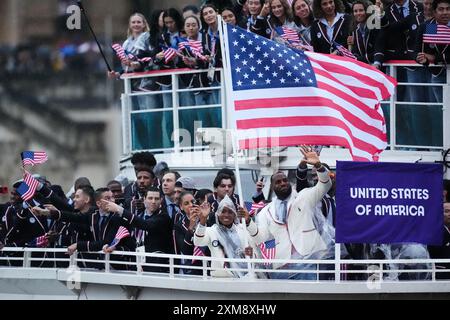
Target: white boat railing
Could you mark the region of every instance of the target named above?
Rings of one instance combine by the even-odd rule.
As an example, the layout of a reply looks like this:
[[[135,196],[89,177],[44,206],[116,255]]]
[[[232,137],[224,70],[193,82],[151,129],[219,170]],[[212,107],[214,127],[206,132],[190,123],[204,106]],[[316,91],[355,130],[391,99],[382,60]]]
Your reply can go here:
[[[69,256],[66,249],[50,248],[19,248],[5,247],[0,252],[0,270],[13,268],[20,269],[42,269],[46,268],[61,269],[68,269],[73,268],[80,272],[90,272],[95,271],[108,274],[124,274],[142,277],[149,276],[173,279],[194,278],[204,279],[212,282],[220,280],[225,276],[216,277],[210,272],[227,270],[229,277],[237,280],[238,276],[233,277],[232,273],[240,272],[242,281],[259,282],[271,282],[276,280],[268,279],[284,273],[308,275],[312,282],[319,283],[353,283],[359,279],[347,279],[352,275],[361,275],[359,281],[372,282],[410,282],[414,280],[425,282],[430,285],[429,291],[434,292],[433,283],[447,283],[450,293],[450,269],[439,268],[436,264],[450,264],[450,259],[388,259],[384,260],[376,259],[359,260],[339,259],[337,264],[334,259],[320,260],[310,260],[274,259],[269,261],[265,259],[235,259],[153,253],[141,251],[132,252],[120,251],[105,254],[101,252],[89,253],[89,257],[83,257],[76,254]],[[221,265],[235,263],[238,267],[217,268],[211,266],[211,262],[220,262]],[[182,260],[192,260],[201,261],[200,266],[181,264]],[[397,280],[400,274],[408,274],[409,280]],[[274,268],[273,265],[290,265],[290,269]],[[160,268],[161,272],[146,271],[147,268]],[[446,273],[448,279],[439,279],[440,273]],[[180,270],[194,270],[198,273],[179,272]],[[151,262],[146,258],[158,258],[157,262]]]
[[[188,112],[200,111],[207,113],[220,108],[220,123],[215,123],[214,127],[227,128],[227,121],[225,105],[225,89],[223,80],[220,84],[207,87],[188,87],[182,78],[190,75],[201,76],[206,74],[208,70],[173,69],[162,71],[163,70],[124,74],[120,77],[124,80],[124,92],[121,97],[123,138],[123,154],[127,155],[133,152],[145,150],[153,152],[179,152],[184,150],[207,149],[208,146],[196,145],[194,140],[187,141],[184,137],[182,129],[186,130],[193,139],[195,132],[182,127],[183,120],[187,117],[195,118]],[[155,142],[158,147],[146,147],[136,141],[136,129],[138,118],[154,114],[161,117],[157,119],[162,123],[152,123],[155,127],[163,132],[166,136]],[[170,86],[161,87],[161,89],[152,91],[133,90],[133,83],[146,80],[159,82],[162,77],[170,77]],[[214,93],[218,98],[213,104],[204,104],[200,105],[195,102],[194,96],[202,92]],[[159,99],[159,105],[149,105],[156,100],[144,100],[151,97]],[[223,79],[223,69],[219,68],[215,71],[220,73],[220,78]],[[207,127],[213,125],[210,123],[202,123]],[[171,132],[164,131],[171,127]],[[153,139],[148,136],[144,138]],[[140,103],[139,98],[143,99]]]
[[[123,153],[125,157],[136,151],[150,151],[156,153],[166,153],[186,151],[208,150],[208,146],[193,143],[194,139],[188,139],[181,134],[180,125],[181,121],[187,121],[185,116],[189,116],[189,112],[194,112],[202,109],[206,112],[210,112],[215,108],[220,108],[222,128],[228,128],[224,82],[213,87],[201,88],[179,88],[180,77],[193,74],[206,73],[206,70],[174,69],[170,70],[125,74],[121,76],[124,83],[124,91],[122,98]],[[411,61],[393,61],[385,64],[386,68],[386,73],[399,80],[395,94],[381,104],[385,114],[388,136],[388,157],[395,160],[397,154],[399,159],[406,155],[405,151],[418,153],[410,158],[418,159],[423,157],[424,161],[428,154],[436,161],[442,160],[441,152],[450,148],[450,111],[448,107],[450,100],[450,71],[447,67],[445,83],[431,83],[431,75],[426,68]],[[137,139],[139,135],[137,126],[150,126],[155,125],[154,130],[162,130],[163,134],[170,135],[170,145],[163,147],[167,142],[156,142],[157,148],[146,145],[141,146]],[[132,81],[136,82],[145,79],[157,79],[164,76],[171,78],[171,86],[162,90],[142,92],[133,89]],[[186,105],[184,94],[192,94],[204,91],[216,91],[220,101],[212,105],[198,105],[192,104]],[[172,99],[168,107],[163,104],[155,107],[136,106],[138,97],[162,96],[167,94]],[[413,67],[424,72],[426,82],[404,82],[406,68]],[[432,136],[430,132],[432,125],[429,120],[423,119],[424,111],[427,116],[439,117],[438,125],[433,125],[438,131],[437,135]],[[437,97],[438,101],[430,101],[435,98],[432,88],[442,88],[442,97]],[[417,90],[424,92],[422,101],[418,100],[411,101]],[[158,115],[160,124],[151,123],[151,114]],[[348,160],[339,152],[334,152],[336,160]],[[143,139],[156,139],[150,131]],[[142,124],[142,117],[149,117],[147,123]],[[190,129],[189,134],[195,135],[195,130]],[[419,129],[414,128],[421,123],[423,127]],[[217,69],[223,79],[222,69]],[[172,130],[173,124],[173,134],[164,130]]]

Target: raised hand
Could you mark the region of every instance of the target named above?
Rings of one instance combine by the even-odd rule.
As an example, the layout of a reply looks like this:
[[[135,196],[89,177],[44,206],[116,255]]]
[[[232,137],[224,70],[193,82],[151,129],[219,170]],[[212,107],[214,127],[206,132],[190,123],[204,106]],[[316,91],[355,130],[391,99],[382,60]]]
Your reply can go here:
[[[191,211],[191,213],[189,217],[189,225],[188,229],[192,232],[193,232],[197,223],[199,217],[201,213],[200,214],[200,209],[197,205],[197,210]]]
[[[237,213],[237,216],[240,222],[242,218],[244,218],[246,222],[246,224],[249,224],[250,222],[250,217],[249,213],[246,208],[239,206]]]
[[[256,185],[256,191],[258,194],[261,193],[264,188],[265,184],[263,180],[261,180],[257,182]]]
[[[200,223],[204,226],[209,216],[211,208],[210,204],[206,201],[199,206],[200,210]]]
[[[269,15],[270,11],[270,2],[268,1],[266,1],[263,6],[259,15],[263,17],[267,17]]]
[[[319,157],[317,154],[313,149],[311,146],[302,145],[301,147],[300,145],[300,150],[305,159],[308,164],[314,165],[321,162],[320,161]]]

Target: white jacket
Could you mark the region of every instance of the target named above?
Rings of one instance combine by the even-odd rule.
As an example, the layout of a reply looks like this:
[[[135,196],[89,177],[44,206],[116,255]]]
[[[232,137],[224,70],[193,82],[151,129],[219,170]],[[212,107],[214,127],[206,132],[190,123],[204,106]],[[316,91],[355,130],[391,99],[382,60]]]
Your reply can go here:
[[[203,226],[204,225],[199,224],[195,232],[194,237],[194,246],[208,246],[210,250],[212,258],[225,258],[224,252],[219,243],[219,237],[215,228]],[[250,236],[248,232],[240,224],[236,226],[242,249],[244,250],[246,246],[250,246],[253,248],[253,252],[256,253],[256,248],[253,240]],[[211,268],[212,266],[211,276],[216,277],[235,277],[231,272],[227,271],[225,265],[224,267],[224,262],[218,261],[212,261]]]
[[[316,186],[302,190],[297,194],[293,189],[291,197],[288,203],[287,224],[276,223],[275,201],[266,206],[257,216],[257,226],[250,224],[247,228],[255,243],[259,244],[275,238],[276,248],[276,252],[275,259],[291,259],[291,255],[294,248],[299,253],[301,257],[307,257],[314,253],[327,249],[327,246],[315,226],[313,218],[315,213],[321,214],[320,210],[315,210],[317,205],[333,185],[328,175],[328,171],[317,172],[319,180]],[[280,267],[284,264],[275,264],[275,269]]]

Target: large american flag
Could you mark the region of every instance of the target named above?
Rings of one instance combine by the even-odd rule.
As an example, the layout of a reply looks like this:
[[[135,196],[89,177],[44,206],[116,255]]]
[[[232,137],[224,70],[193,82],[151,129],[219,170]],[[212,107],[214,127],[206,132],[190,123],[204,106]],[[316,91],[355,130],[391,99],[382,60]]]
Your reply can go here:
[[[450,44],[450,27],[443,25],[432,23],[428,23],[425,27],[425,31],[423,35],[423,42],[425,43],[444,44]]]
[[[260,244],[259,245],[263,259],[270,260],[274,259],[276,255],[276,244],[275,239],[274,239],[267,241]],[[270,263],[265,263],[268,264]]]
[[[33,166],[36,164],[40,164],[45,163],[48,159],[46,152],[42,151],[35,151],[37,152],[31,151],[25,151],[21,153],[22,162],[23,166],[29,165]]]
[[[16,191],[21,197],[24,201],[28,201],[33,198],[34,195],[38,186],[39,186],[39,183],[29,172],[25,171],[24,175],[24,179],[23,181],[16,190]]]
[[[122,226],[120,226],[116,234],[114,239],[109,246],[110,247],[116,246],[120,241],[122,239],[130,236],[128,229]]]
[[[360,62],[342,57],[291,49],[238,27],[226,25],[224,42],[227,55],[227,72],[231,81],[230,104],[238,137],[240,149],[262,148],[278,146],[315,145],[335,145],[347,147],[355,160],[373,160],[387,145],[385,121],[380,101],[388,97],[394,92],[396,81],[370,66]]]

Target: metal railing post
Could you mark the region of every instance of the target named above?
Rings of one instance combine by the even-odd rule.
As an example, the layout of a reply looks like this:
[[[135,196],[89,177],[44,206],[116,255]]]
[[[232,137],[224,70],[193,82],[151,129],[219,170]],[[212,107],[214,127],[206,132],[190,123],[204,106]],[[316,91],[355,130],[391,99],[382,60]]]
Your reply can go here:
[[[106,273],[110,273],[110,255],[111,254],[107,253],[105,255],[105,271]]]
[[[31,260],[30,262],[31,255],[31,251],[29,251],[26,249],[25,249],[23,257],[23,268],[30,268],[31,266]]]
[[[174,272],[175,274],[174,267],[174,258],[172,255],[169,259],[169,276],[170,278],[174,278]]]
[[[70,257],[70,266],[75,266],[76,268],[77,264],[77,258],[78,252],[74,252]]]
[[[390,140],[391,150],[395,150],[396,148],[396,102],[397,98],[398,86],[397,86],[394,93],[390,98],[389,102],[390,108]],[[389,67],[389,73],[393,78],[397,79],[397,67],[392,65],[390,66]]]
[[[203,260],[202,261],[202,273],[203,279],[207,279],[207,260],[205,259]]]
[[[446,73],[446,82],[443,87],[443,104],[442,108],[443,116],[443,148],[444,152],[450,148],[450,111],[449,107],[450,99],[450,68],[447,66]],[[443,178],[450,179],[450,170],[446,170],[445,174]]]
[[[145,254],[145,250],[144,246],[141,246],[136,248],[136,253],[138,254],[136,257],[136,264],[137,274],[140,275],[143,273],[143,268],[142,263],[145,263],[146,259]]]
[[[340,243],[335,243],[335,283],[340,283],[341,279],[340,280],[341,270],[341,258],[340,260],[341,247]]]
[[[227,103],[226,89],[225,86],[224,75],[223,68],[220,72],[221,74],[221,78],[219,79],[222,79],[220,84],[221,88],[221,102],[220,100],[222,119],[222,128],[225,129],[227,128],[227,124],[228,122],[226,109],[228,104]]]
[[[179,94],[178,89],[179,91],[178,75],[174,74],[173,73],[171,77],[172,79],[172,94],[173,116],[173,130],[172,134],[174,143],[174,149],[175,153],[179,153],[180,151],[180,143],[179,138],[180,134],[179,129]]]

